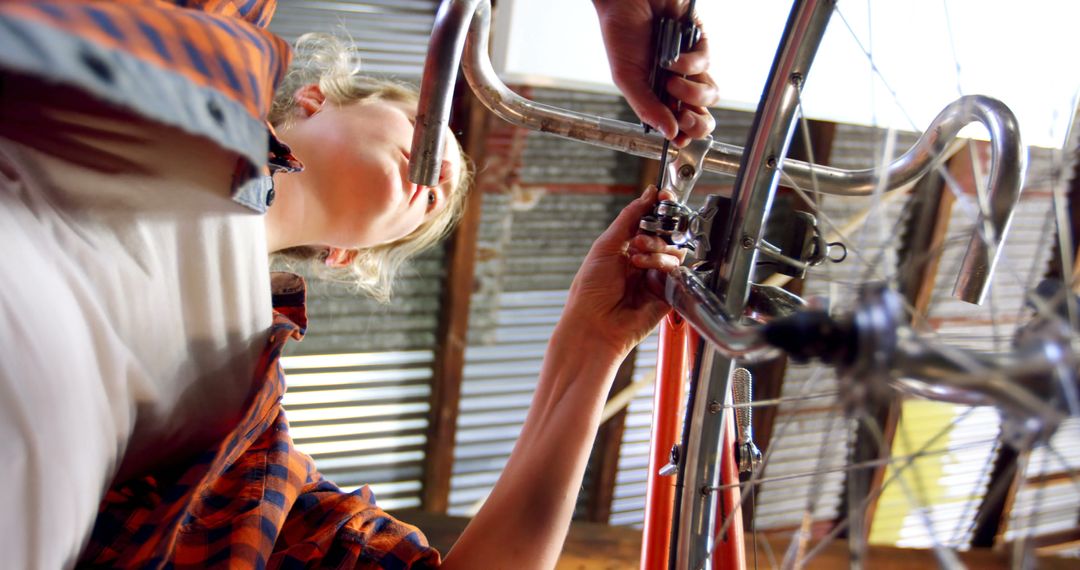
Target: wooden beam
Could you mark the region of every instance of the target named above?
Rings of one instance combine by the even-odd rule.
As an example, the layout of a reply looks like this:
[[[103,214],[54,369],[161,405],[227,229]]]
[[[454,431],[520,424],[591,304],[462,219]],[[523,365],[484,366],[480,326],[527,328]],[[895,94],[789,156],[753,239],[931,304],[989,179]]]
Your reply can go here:
[[[1001,445],[991,471],[986,494],[981,503],[975,517],[971,544],[975,547],[988,548],[1004,542],[1004,535],[1012,505],[1023,478],[1018,468],[1021,461],[1021,455],[1014,447]]]
[[[477,238],[482,206],[482,190],[475,186],[467,198],[462,219],[446,243],[446,274],[441,299],[432,382],[431,407],[425,452],[425,465],[421,495],[421,507],[429,512],[445,513],[448,507],[458,413],[471,299],[474,283]],[[461,87],[465,82],[459,80],[451,126],[479,172],[483,166],[490,117],[471,93]]]

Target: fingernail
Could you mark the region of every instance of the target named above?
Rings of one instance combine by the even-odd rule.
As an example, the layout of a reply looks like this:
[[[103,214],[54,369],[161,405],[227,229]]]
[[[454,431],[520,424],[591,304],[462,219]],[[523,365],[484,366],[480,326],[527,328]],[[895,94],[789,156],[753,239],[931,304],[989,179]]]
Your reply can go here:
[[[664,135],[666,139],[672,139],[676,136],[677,132],[672,132],[672,129],[666,125],[658,129]]]

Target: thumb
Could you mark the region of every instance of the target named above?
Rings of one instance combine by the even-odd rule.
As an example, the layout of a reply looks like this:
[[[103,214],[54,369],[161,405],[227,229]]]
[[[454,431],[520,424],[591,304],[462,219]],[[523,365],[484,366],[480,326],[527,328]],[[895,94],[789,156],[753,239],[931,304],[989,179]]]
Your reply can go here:
[[[630,239],[638,233],[641,218],[652,210],[657,200],[656,186],[650,185],[645,190],[642,195],[625,206],[615,220],[604,234],[602,241],[608,242],[613,240],[620,249],[626,241]]]

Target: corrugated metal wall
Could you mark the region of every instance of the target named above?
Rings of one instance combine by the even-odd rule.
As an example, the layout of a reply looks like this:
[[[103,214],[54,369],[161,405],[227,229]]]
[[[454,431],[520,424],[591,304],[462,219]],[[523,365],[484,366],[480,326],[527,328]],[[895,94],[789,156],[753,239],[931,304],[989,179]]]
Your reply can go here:
[[[476,270],[476,291],[473,296],[450,499],[451,514],[470,514],[489,493],[512,448],[531,402],[546,344],[566,300],[566,292],[591,243],[633,196],[627,193],[611,194],[612,188],[626,191],[636,186],[639,165],[632,157],[539,133],[525,132],[501,125],[490,136],[488,174],[480,174],[480,190],[485,191]],[[610,117],[628,118],[629,110],[619,97],[538,89],[525,93],[540,102]]]
[[[433,0],[370,0],[362,1],[328,0],[313,1],[297,0],[280,0],[270,27],[272,31],[291,43],[303,33],[320,32],[350,37],[361,55],[361,66],[365,73],[413,77],[419,77],[439,1]]]
[[[442,250],[438,248],[415,261],[405,278],[399,281],[394,302],[384,306],[362,297],[352,286],[309,278],[308,305],[309,331],[303,342],[290,344],[283,362],[287,375],[288,389],[283,402],[290,420],[291,431],[298,448],[312,456],[321,472],[346,489],[368,483],[384,508],[393,509],[418,506],[428,416],[436,322],[444,269]]]
[[[1073,417],[1066,420],[1046,445],[1039,445],[1030,455],[1008,519],[1005,540],[1014,540],[1020,537],[1043,539],[1051,543],[1065,538],[1072,542],[1073,549],[1061,553],[1080,558],[1080,549],[1076,548],[1075,536],[1080,523],[1080,480],[1077,475],[1080,466],[1080,418]],[[1055,230],[1048,212],[1051,183],[1056,172],[1062,165],[1046,150],[1028,157],[1031,164],[1028,184],[1037,185],[1040,191],[1025,201],[1023,211],[1035,210],[1027,216],[1033,218],[1040,212],[1043,217],[1043,226],[1037,230],[1034,219],[1022,233],[1030,243]],[[1051,253],[1040,251],[1040,256],[1035,260],[1026,259],[1021,251],[1009,256],[1010,265],[1021,273],[1012,281],[1017,289],[1023,284],[1037,283],[1044,273],[1042,261]],[[999,328],[1010,330],[1013,318],[998,324]],[[1037,270],[1029,275],[1028,264]]]

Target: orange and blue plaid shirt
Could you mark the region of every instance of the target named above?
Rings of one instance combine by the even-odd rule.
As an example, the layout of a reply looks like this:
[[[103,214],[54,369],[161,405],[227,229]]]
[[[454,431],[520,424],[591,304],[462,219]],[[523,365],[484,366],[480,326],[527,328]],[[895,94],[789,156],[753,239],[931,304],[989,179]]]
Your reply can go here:
[[[306,326],[303,283],[297,276],[275,275],[275,319],[256,373],[259,386],[241,423],[223,441],[183,467],[121,483],[107,492],[80,565],[101,567],[214,568],[314,567],[395,569],[437,567],[441,559],[417,529],[396,520],[377,507],[368,488],[345,494],[317,472],[311,458],[294,448],[281,402],[286,382],[278,359],[287,340],[301,338]],[[271,168],[295,170],[300,164],[268,133],[265,121],[274,89],[286,70],[290,53],[287,44],[264,29],[276,7],[272,0],[179,0],[175,3],[150,0],[122,0],[113,2],[0,0],[0,81],[5,74],[25,75],[72,88],[148,119],[198,135],[242,157],[233,188],[238,198],[268,178],[259,176],[270,157]],[[255,210],[268,205],[237,199]]]
[[[278,359],[287,341],[301,338],[306,326],[303,279],[288,273],[273,274],[275,318],[267,344],[256,369],[262,383],[245,416],[229,437],[181,470],[146,476],[111,488],[102,502],[89,545],[83,552],[79,565],[96,567],[211,568],[375,568],[388,570],[438,567],[441,557],[417,528],[402,523],[378,508],[368,487],[347,494],[318,474],[311,458],[294,448],[281,402],[286,380]]]

